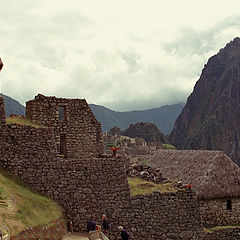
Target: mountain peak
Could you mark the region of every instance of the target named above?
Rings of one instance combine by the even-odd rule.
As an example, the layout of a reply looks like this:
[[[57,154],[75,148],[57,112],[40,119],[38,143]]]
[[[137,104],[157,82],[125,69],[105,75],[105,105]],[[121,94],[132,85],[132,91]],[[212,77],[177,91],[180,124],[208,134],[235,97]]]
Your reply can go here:
[[[223,150],[234,160],[240,165],[240,112],[239,114],[240,105],[240,38],[236,38],[224,47],[226,48],[221,49],[218,54],[210,58],[205,66],[199,79],[195,86],[193,91],[189,97],[185,106],[175,123],[174,128],[170,136],[170,142],[177,147],[183,149],[208,149]]]

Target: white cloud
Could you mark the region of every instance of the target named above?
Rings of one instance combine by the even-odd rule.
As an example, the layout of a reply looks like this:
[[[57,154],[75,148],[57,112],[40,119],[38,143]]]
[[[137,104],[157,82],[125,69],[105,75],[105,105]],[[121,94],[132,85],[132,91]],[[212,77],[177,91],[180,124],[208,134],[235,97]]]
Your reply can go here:
[[[99,1],[67,0],[60,1],[50,0],[35,1],[27,0],[9,0],[1,3],[0,14],[0,34],[1,38],[0,53],[5,65],[1,73],[0,78],[3,93],[11,96],[23,102],[33,98],[38,93],[67,97],[86,98],[88,102],[98,103],[117,110],[141,109],[184,101],[191,92],[204,64],[210,56],[214,54],[228,42],[240,34],[240,10],[238,1],[232,0],[225,2],[203,0],[199,2],[188,0],[179,1],[141,0],[103,0]]]

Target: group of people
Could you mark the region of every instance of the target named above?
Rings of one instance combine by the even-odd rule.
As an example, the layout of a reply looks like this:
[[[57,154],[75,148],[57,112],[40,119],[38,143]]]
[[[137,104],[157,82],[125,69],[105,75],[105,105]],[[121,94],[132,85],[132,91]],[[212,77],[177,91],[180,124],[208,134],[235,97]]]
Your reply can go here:
[[[105,214],[103,214],[102,217],[102,225],[97,225],[96,221],[95,220],[95,216],[93,215],[89,221],[88,219],[87,226],[87,230],[89,238],[89,240],[93,240],[92,236],[92,232],[93,233],[97,231],[101,231],[102,228],[103,235],[102,233],[100,237],[102,240],[106,240],[109,239],[110,225],[108,220]],[[120,235],[122,239],[123,240],[128,240],[130,237],[129,233],[121,226],[119,226],[118,229],[120,231]]]

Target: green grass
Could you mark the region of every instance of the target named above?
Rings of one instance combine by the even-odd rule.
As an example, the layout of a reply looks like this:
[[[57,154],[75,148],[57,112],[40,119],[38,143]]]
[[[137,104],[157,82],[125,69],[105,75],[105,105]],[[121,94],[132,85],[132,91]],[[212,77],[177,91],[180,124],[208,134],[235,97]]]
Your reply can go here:
[[[149,194],[156,191],[159,192],[163,193],[168,192],[176,192],[177,190],[177,189],[172,182],[162,183],[164,184],[158,184],[146,181],[139,178],[128,178],[128,182],[130,187],[131,195],[134,196],[140,194]]]
[[[205,227],[204,230],[206,233],[211,233],[217,230],[222,229],[227,229],[236,228],[240,228],[240,222],[239,224],[231,225],[217,226]]]
[[[7,118],[6,120],[8,124],[13,124],[13,123],[21,125],[25,125],[34,127],[36,128],[45,127],[45,126],[33,123],[31,120],[24,118],[25,119],[17,118]]]
[[[166,149],[175,149],[175,147],[173,145],[169,144],[162,144],[163,148]]]
[[[6,201],[10,203],[7,207],[9,207],[6,212],[5,206],[0,206],[0,218],[2,218],[3,222],[2,224],[8,228],[13,235],[27,228],[31,227],[45,224],[51,221],[59,218],[62,214],[62,209],[53,201],[37,193],[32,191],[19,180],[19,179],[8,172],[0,168],[0,188],[1,192],[0,196]]]

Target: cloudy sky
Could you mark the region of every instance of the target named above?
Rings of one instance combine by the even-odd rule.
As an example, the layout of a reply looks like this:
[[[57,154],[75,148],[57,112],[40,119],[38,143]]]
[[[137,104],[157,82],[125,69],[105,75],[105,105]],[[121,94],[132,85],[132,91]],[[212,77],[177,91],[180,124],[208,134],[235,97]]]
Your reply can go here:
[[[74,98],[86,98],[88,102],[103,105],[112,109],[122,111],[127,110],[152,108],[184,101],[191,92],[207,59],[234,38],[240,35],[240,0],[233,1],[205,0],[198,1],[194,0],[91,0],[41,0],[37,1],[29,0],[2,0],[0,7],[0,56],[5,64],[0,76],[0,83],[2,92],[17,99],[22,103],[32,98],[39,93]]]

